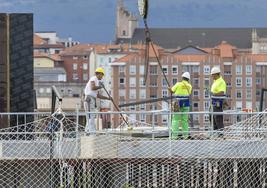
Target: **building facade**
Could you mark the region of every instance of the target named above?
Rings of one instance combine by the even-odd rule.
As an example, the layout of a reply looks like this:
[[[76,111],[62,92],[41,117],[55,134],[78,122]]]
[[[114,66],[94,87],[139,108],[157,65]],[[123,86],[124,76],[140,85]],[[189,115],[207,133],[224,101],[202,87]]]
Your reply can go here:
[[[157,46],[157,52],[164,71],[171,86],[181,79],[180,75],[187,70],[191,75],[191,83],[193,87],[192,96],[192,111],[209,111],[210,103],[210,89],[212,82],[210,71],[213,66],[220,66],[223,77],[227,84],[227,101],[231,109],[241,110],[247,108],[257,111],[259,107],[260,90],[267,87],[266,79],[267,59],[267,55],[263,54],[253,54],[249,52],[240,51],[235,47],[223,41],[221,44],[212,48],[201,49],[193,46],[189,46],[171,53],[165,51]],[[144,53],[142,49],[134,53],[130,53],[126,56],[118,60],[113,63],[113,86],[112,90],[115,101],[119,104],[123,103],[127,103],[149,99],[170,96],[167,89],[168,85],[164,78],[154,54],[152,52],[149,56],[149,62],[148,75],[146,85],[143,85],[144,79]],[[201,115],[193,115],[191,118],[191,126],[196,129],[210,129],[209,114]],[[159,103],[128,107],[123,110],[134,111],[142,111],[157,110],[166,108],[166,102],[157,102]],[[152,117],[147,117],[143,114],[132,115],[131,119],[135,119],[141,122],[147,122],[151,123]],[[155,119],[156,125],[167,125],[167,117],[162,116]],[[227,126],[238,120],[225,116],[224,121]],[[114,117],[115,126],[118,122],[118,117]],[[267,107],[266,100],[264,106]]]

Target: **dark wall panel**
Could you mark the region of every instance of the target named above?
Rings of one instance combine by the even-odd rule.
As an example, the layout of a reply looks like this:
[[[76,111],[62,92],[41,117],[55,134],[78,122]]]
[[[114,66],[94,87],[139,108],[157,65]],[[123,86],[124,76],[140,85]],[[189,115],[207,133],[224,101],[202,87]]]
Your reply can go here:
[[[10,104],[12,112],[33,112],[33,51],[33,14],[11,14],[10,17],[10,82],[10,89],[11,99]]]
[[[7,66],[6,62],[7,56],[7,39],[6,41],[7,25],[6,21],[7,17],[6,14],[0,14],[0,112],[6,112],[7,110]]]
[[[33,80],[33,14],[0,14],[0,112],[34,112]],[[23,115],[21,116],[10,116],[9,122],[5,118],[0,117],[0,128],[19,125],[33,120],[32,116],[27,116],[27,120]]]

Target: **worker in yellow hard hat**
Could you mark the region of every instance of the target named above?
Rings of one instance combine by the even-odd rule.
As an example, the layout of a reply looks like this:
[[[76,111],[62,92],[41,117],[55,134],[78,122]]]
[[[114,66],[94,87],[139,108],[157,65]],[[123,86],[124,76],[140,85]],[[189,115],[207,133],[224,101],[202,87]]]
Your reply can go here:
[[[226,97],[226,84],[224,80],[221,75],[221,71],[219,67],[218,66],[214,66],[211,70],[211,76],[213,80],[213,83],[211,87],[211,99],[213,112],[223,112],[223,104]],[[213,115],[213,129],[216,130],[224,128],[223,119],[223,115],[219,114],[221,115]]]
[[[91,77],[86,86],[84,90],[84,97],[85,95],[84,102],[84,108],[86,112],[92,112],[96,112],[97,110],[96,102],[96,98],[98,98],[106,100],[111,100],[111,98],[106,96],[101,95],[99,92],[99,90],[103,87],[102,82],[104,76],[104,74],[105,76],[104,69],[100,67],[95,70],[95,76]],[[87,113],[86,116],[86,121],[85,132],[92,134],[95,134],[96,130],[96,127],[95,122],[96,114],[89,114]]]
[[[177,139],[178,137],[179,132],[183,134],[184,139],[187,139],[189,135],[188,114],[190,107],[190,101],[189,99],[192,91],[192,87],[190,83],[189,84],[190,78],[190,73],[185,71],[182,75],[182,81],[176,83],[172,88],[168,88],[170,92],[179,97],[175,99],[174,106],[174,112],[185,112],[182,114],[174,114],[172,117],[172,130],[171,128],[172,136],[171,134],[172,139]]]

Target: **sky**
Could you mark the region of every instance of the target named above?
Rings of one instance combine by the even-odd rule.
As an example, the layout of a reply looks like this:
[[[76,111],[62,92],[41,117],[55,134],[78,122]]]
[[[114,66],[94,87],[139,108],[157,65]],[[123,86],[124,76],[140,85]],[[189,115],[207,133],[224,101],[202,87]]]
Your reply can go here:
[[[116,4],[117,0],[0,0],[0,13],[34,13],[34,31],[57,31],[59,38],[65,38],[70,37],[82,43],[108,43],[114,41],[115,37],[115,18]],[[267,27],[267,0],[149,0],[148,24],[150,28],[157,28],[190,27],[194,28],[198,27]],[[125,7],[138,16],[137,0],[124,0]],[[142,27],[142,23],[140,19],[140,27]]]

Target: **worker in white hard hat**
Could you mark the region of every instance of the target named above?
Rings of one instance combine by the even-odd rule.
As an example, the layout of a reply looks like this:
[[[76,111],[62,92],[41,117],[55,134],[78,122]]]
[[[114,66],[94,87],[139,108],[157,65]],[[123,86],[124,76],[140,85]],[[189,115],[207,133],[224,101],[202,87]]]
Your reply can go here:
[[[221,75],[221,71],[219,67],[220,66],[214,66],[211,70],[211,76],[213,80],[213,83],[211,87],[211,92],[212,106],[213,112],[223,112],[223,104],[225,99],[226,93],[226,84],[224,80]],[[216,130],[222,129],[224,128],[223,119],[223,115],[213,115],[213,129]]]
[[[173,105],[174,105],[174,112],[186,112],[183,114],[174,114],[172,118],[172,130],[171,128],[172,136],[171,134],[172,139],[177,139],[179,134],[182,133],[184,139],[187,139],[189,135],[188,114],[190,107],[190,102],[189,98],[191,94],[192,90],[192,87],[190,83],[189,84],[190,78],[190,73],[185,71],[182,75],[182,79],[181,81],[176,83],[172,88],[168,88],[171,93],[175,94],[178,98],[174,99],[175,101]]]
[[[86,86],[84,90],[84,108],[86,112],[95,112],[97,111],[96,98],[104,99],[107,100],[111,100],[111,98],[104,96],[99,93],[99,91],[103,86],[101,81],[102,81],[105,74],[103,68],[100,67],[95,70],[95,76],[91,77]],[[86,133],[95,134],[96,130],[95,120],[96,116],[96,114],[91,114],[87,113],[86,116],[86,122],[85,131]]]

